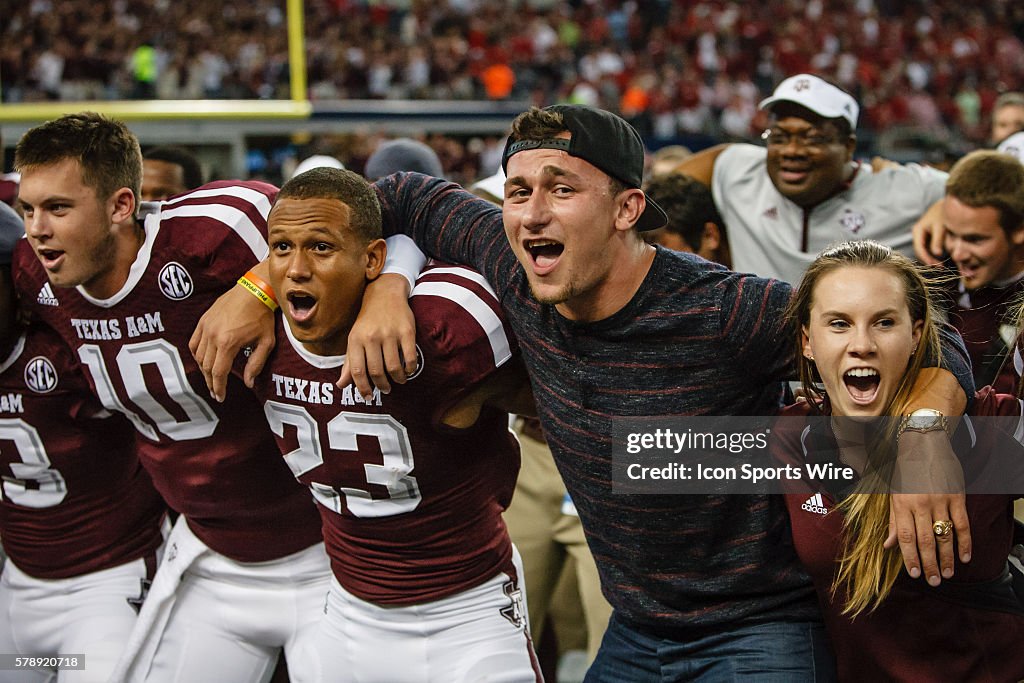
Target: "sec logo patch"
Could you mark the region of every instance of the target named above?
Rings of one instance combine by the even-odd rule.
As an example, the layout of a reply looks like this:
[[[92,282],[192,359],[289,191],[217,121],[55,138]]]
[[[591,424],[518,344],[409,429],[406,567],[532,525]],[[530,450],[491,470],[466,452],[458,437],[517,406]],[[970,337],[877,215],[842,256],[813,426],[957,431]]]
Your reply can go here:
[[[158,276],[159,285],[162,292],[167,298],[174,300],[183,300],[190,296],[193,291],[194,286],[190,276],[183,266],[176,262],[168,262],[161,270]]]
[[[24,380],[26,385],[33,391],[37,393],[47,393],[55,389],[58,383],[58,376],[54,366],[48,358],[41,356],[37,356],[29,361],[26,365],[24,372]]]

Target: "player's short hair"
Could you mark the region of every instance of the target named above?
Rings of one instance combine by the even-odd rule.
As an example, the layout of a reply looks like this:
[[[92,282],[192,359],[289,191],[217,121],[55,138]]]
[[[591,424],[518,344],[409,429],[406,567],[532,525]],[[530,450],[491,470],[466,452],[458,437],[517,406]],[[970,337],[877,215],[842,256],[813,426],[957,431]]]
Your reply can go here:
[[[993,112],[997,111],[1002,108],[1008,106],[1017,106],[1024,107],[1024,93],[1020,92],[1007,92],[1000,95],[996,100],[993,107]]]
[[[1011,155],[991,150],[977,150],[965,156],[952,167],[946,185],[946,194],[973,208],[992,207],[998,211],[1000,225],[1008,234],[1024,225],[1024,164]]]
[[[700,249],[706,221],[723,227],[724,223],[716,208],[710,189],[699,181],[680,173],[671,173],[651,178],[645,189],[646,193],[664,209],[668,216],[668,221],[664,230],[680,235],[696,253]]]
[[[351,225],[353,232],[361,237],[367,243],[382,236],[382,219],[380,205],[375,190],[363,177],[349,170],[326,167],[317,167],[293,177],[281,187],[277,199],[336,199],[347,205],[351,212]]]
[[[197,157],[190,151],[182,147],[168,145],[151,148],[143,153],[143,160],[163,161],[182,167],[183,182],[187,190],[196,189],[204,183],[201,165]]]
[[[84,112],[68,115],[49,121],[26,132],[16,145],[14,163],[16,170],[23,172],[31,168],[55,164],[67,159],[77,160],[81,165],[83,182],[96,190],[98,197],[105,199],[124,186],[132,191],[137,201],[141,195],[142,156],[138,140],[124,123],[93,112]]]

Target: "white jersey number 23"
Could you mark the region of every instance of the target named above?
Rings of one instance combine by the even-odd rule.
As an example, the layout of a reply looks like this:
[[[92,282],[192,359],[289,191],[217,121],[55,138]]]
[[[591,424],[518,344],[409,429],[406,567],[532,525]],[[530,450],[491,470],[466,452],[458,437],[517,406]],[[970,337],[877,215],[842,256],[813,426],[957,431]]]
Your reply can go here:
[[[362,518],[383,517],[410,512],[420,504],[421,497],[416,478],[410,474],[414,466],[412,449],[405,427],[389,415],[341,412],[327,424],[328,447],[334,451],[358,452],[357,437],[361,435],[376,438],[383,458],[381,463],[363,463],[366,483],[384,486],[388,493],[388,498],[374,498],[365,489],[350,487],[333,487],[315,482],[311,484],[313,495],[322,505],[338,513],[342,513],[340,495],[344,495],[347,508],[352,515]],[[283,456],[296,478],[323,464],[324,460],[319,433],[319,425],[304,407],[269,401],[265,404],[265,412],[272,430],[279,438],[283,435],[286,424],[295,428],[299,447]],[[333,457],[346,457],[340,453]]]

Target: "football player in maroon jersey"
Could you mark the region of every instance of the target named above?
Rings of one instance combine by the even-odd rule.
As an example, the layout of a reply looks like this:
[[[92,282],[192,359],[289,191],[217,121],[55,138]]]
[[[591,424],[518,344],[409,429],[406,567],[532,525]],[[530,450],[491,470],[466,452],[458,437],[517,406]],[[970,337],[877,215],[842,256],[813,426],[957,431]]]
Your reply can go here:
[[[156,567],[166,507],[135,455],[133,429],[125,417],[107,412],[93,396],[69,348],[47,327],[19,322],[11,274],[11,253],[24,231],[20,217],[15,221],[0,220],[0,499],[0,531],[8,556],[0,583],[0,652],[46,658],[72,653],[88,653],[88,665],[77,680],[103,682],[109,678],[135,624],[138,608]],[[55,668],[6,673],[20,681],[51,681]],[[2,204],[0,213],[14,211]]]
[[[326,680],[344,670],[352,680],[420,683],[476,680],[537,681],[539,676],[530,642],[520,582],[522,570],[501,516],[511,497],[519,464],[518,447],[508,429],[508,414],[492,406],[508,407],[526,380],[496,297],[480,275],[463,267],[430,267],[420,275],[410,302],[416,316],[418,369],[405,384],[366,400],[350,385],[339,389],[334,383],[345,357],[347,332],[358,312],[366,284],[379,276],[385,255],[379,205],[371,185],[351,171],[319,167],[286,182],[269,216],[269,279],[284,314],[277,317],[277,346],[255,386],[286,462],[318,501],[334,576],[315,653]]]

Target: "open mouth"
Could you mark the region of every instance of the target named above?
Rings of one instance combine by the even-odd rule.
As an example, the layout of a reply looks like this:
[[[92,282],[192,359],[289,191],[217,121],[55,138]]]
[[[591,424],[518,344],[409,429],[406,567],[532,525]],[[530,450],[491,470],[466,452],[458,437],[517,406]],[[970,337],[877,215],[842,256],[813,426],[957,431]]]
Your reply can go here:
[[[978,273],[979,268],[977,266],[964,264],[957,264],[958,271],[963,278],[967,279],[971,279],[975,277]]]
[[[854,368],[843,374],[843,381],[851,397],[855,403],[865,405],[871,403],[877,395],[880,383],[880,376],[877,370],[870,368]]]
[[[289,292],[286,297],[288,305],[288,310],[289,316],[294,322],[301,323],[308,321],[312,316],[316,306],[317,300],[314,296],[301,292]]]
[[[48,269],[52,269],[59,265],[63,257],[65,252],[51,249],[38,249],[37,254],[43,266]]]
[[[786,167],[782,167],[779,171],[779,175],[785,182],[792,183],[799,183],[806,179],[809,174],[809,169]]]
[[[534,269],[537,274],[545,274],[554,268],[562,254],[564,250],[564,245],[553,240],[547,239],[527,240],[524,245],[534,264]]]

